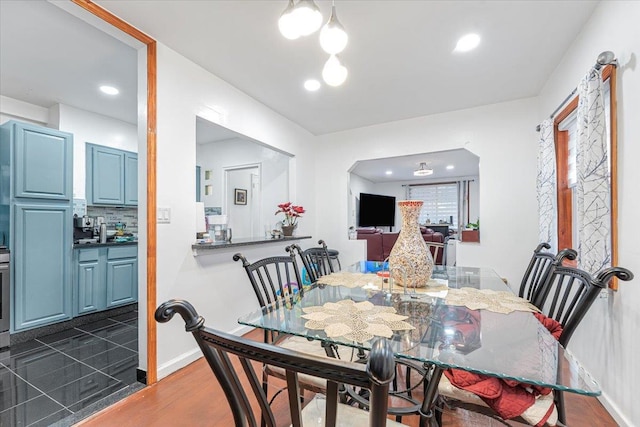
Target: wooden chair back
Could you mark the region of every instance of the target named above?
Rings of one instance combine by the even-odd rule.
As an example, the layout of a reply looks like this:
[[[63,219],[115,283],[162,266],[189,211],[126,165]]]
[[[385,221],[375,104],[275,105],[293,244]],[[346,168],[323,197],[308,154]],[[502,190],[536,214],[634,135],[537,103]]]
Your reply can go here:
[[[240,252],[233,255],[233,261],[242,261],[242,265],[247,274],[261,308],[272,304],[281,302],[286,298],[294,298],[296,293],[302,295],[303,291],[302,283],[294,253],[290,253],[290,255],[269,257],[250,263]]]
[[[291,420],[293,427],[302,427],[302,415],[298,374],[305,374],[327,379],[325,426],[335,426],[337,418],[338,396],[339,384],[345,384],[370,390],[369,426],[380,427],[386,425],[389,385],[395,374],[395,366],[393,353],[388,342],[382,338],[374,339],[367,364],[352,363],[329,358],[322,358],[243,338],[205,327],[205,321],[187,301],[177,300],[170,300],[159,306],[155,313],[155,320],[162,323],[169,321],[176,313],[180,314],[185,322],[187,332],[191,332],[225,393],[237,427],[257,427],[260,422],[256,419],[255,411],[261,416],[267,427],[275,427],[277,422],[259,378],[254,369],[252,361],[279,367],[286,371],[286,377]],[[239,359],[242,370],[233,365],[228,355],[236,355]],[[252,407],[249,393],[253,394],[258,407]],[[240,379],[243,370],[246,381]],[[247,380],[251,387],[244,387]]]
[[[320,247],[315,247],[302,250],[300,246],[296,244],[292,244],[286,248],[286,251],[290,253],[297,254],[301,261],[305,271],[308,277],[300,276],[304,283],[310,284],[315,282],[321,277],[337,271],[330,257],[326,243],[322,240],[319,240]]]
[[[624,281],[632,280],[633,276],[630,270],[620,267],[613,267],[603,270],[594,278],[588,273],[577,268],[562,266],[562,259],[553,262],[550,271],[536,298],[535,304],[545,315],[558,321],[563,326],[563,331],[559,339],[560,344],[566,348],[571,337],[602,289],[606,289],[609,282],[614,276]]]
[[[435,264],[440,265],[446,265],[445,247],[444,243],[437,242],[425,241],[427,248],[431,253]],[[440,264],[437,263],[439,256],[440,251],[444,255],[440,259]]]
[[[518,295],[533,303],[537,298],[537,294],[545,281],[550,271],[552,264],[556,261],[560,262],[566,259],[575,260],[578,254],[572,249],[566,249],[560,252],[556,255],[547,251],[550,247],[549,243],[543,242],[538,245],[534,251],[533,255],[525,272],[521,283]]]

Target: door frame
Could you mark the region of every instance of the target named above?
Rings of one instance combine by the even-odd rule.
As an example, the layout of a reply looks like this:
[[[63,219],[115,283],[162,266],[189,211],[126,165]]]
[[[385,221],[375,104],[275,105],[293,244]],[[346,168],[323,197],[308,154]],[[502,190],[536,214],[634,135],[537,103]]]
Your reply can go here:
[[[224,179],[223,180],[224,183],[222,203],[222,211],[225,215],[229,215],[228,193],[231,189],[229,187],[228,173],[233,171],[257,168],[260,182],[260,190],[261,198],[262,200],[262,162],[254,163],[222,167]],[[261,199],[258,211],[258,215],[259,221],[262,221],[262,201]],[[252,217],[250,228],[253,232],[254,226],[254,220]]]
[[[75,4],[146,45],[147,49],[147,122],[146,142],[147,168],[147,220],[146,295],[147,356],[146,385],[157,383],[157,346],[156,323],[154,319],[154,314],[156,306],[156,220],[157,198],[156,186],[157,154],[156,132],[157,128],[157,48],[155,40],[105,9],[89,0],[70,0]]]

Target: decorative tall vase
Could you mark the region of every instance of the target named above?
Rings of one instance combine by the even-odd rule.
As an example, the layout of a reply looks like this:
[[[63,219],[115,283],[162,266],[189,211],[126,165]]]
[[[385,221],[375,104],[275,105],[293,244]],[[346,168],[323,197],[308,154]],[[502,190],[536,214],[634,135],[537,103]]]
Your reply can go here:
[[[418,220],[423,201],[405,200],[397,202],[402,216],[402,226],[397,240],[390,253],[389,260],[389,266],[393,279],[397,285],[413,288],[426,287],[432,273],[434,262],[431,253],[427,248],[419,227]]]

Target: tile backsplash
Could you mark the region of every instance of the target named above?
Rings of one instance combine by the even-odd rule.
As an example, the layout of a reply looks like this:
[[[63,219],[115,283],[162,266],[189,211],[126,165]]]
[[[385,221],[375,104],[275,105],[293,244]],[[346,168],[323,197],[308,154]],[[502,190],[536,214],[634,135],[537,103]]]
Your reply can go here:
[[[87,215],[91,217],[96,217],[100,216],[104,217],[108,229],[115,229],[115,224],[119,222],[126,224],[126,232],[138,234],[138,212],[137,208],[117,208],[111,207],[87,206]]]

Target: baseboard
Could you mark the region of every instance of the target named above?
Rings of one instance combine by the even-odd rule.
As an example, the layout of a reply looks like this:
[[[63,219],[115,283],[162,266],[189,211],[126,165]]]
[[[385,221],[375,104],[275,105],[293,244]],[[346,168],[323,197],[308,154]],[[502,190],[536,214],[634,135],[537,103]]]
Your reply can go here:
[[[195,347],[195,348],[173,359],[172,359],[158,367],[157,375],[159,380],[194,362],[203,356],[201,351],[199,347]]]
[[[633,425],[630,420],[625,417],[620,411],[617,405],[614,404],[606,393],[603,392],[598,398],[600,402],[614,419],[620,427],[632,427]]]
[[[195,348],[173,359],[172,359],[158,367],[158,380],[159,380],[192,363],[203,356],[199,347],[195,347]],[[228,333],[235,335],[240,336],[254,329],[254,328],[245,325],[241,325]]]
[[[607,393],[603,391],[601,395],[596,397],[599,401],[620,427],[633,427],[634,425],[621,412],[619,408],[609,397]],[[565,348],[565,355],[571,360],[578,365],[581,370],[585,370],[583,366],[571,351]]]
[[[255,328],[244,325],[240,325],[240,326],[236,328],[229,332],[229,333],[237,336],[241,336],[250,331],[254,329],[256,329]]]

